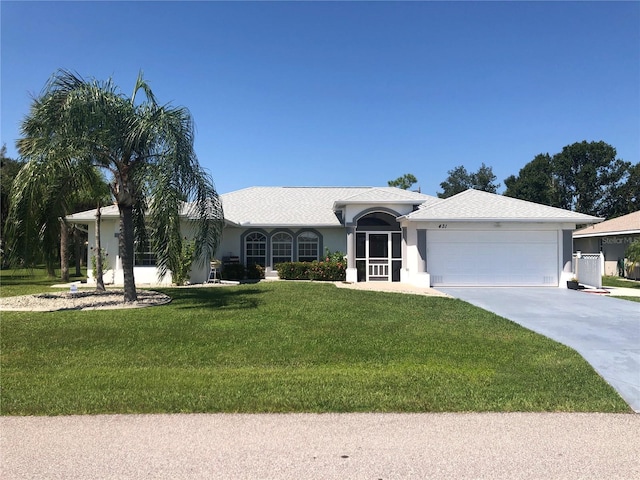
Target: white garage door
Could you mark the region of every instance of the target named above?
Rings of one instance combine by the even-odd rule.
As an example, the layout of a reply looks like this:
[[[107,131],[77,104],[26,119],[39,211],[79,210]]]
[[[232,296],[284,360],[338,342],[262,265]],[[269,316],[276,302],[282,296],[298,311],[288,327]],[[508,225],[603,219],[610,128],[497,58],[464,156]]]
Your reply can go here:
[[[428,230],[427,235],[427,270],[431,275],[432,286],[558,286],[558,248],[556,231],[470,231],[448,230]]]

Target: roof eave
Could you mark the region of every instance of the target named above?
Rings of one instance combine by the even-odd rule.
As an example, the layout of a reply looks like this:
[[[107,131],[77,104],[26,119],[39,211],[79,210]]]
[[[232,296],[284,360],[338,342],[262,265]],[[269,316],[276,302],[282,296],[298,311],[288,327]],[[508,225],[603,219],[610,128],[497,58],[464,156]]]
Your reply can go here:
[[[338,208],[343,207],[349,205],[355,205],[390,204],[413,205],[421,205],[426,201],[423,199],[417,199],[389,200],[385,200],[381,199],[379,200],[368,200],[346,201],[338,201],[334,202],[333,207],[334,212]]]
[[[298,223],[261,223],[245,222],[235,223],[234,221],[234,226],[241,228],[332,228],[343,227],[343,225],[339,223],[306,223],[302,224]]]
[[[405,220],[420,222],[451,222],[480,223],[492,222],[507,223],[520,223],[524,222],[531,223],[574,223],[579,224],[598,223],[603,219],[586,218],[588,219],[578,218],[565,218],[557,217],[553,218],[545,217],[524,217],[520,218],[490,217],[443,217],[421,218],[412,217],[409,215],[398,217],[398,220]]]
[[[598,237],[606,236],[625,235],[631,235],[640,234],[640,229],[631,229],[633,230],[614,231],[602,232],[584,233],[580,233],[574,232],[573,238],[577,238]]]

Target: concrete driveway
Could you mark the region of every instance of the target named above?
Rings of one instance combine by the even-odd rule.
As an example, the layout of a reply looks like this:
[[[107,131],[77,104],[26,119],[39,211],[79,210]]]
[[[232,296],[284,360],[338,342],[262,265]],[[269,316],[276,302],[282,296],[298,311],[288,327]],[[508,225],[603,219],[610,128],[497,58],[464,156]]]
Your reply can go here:
[[[640,303],[572,290],[545,287],[535,288],[450,288],[438,288],[438,290],[511,320],[529,329],[553,339],[578,351],[636,412],[640,413]]]

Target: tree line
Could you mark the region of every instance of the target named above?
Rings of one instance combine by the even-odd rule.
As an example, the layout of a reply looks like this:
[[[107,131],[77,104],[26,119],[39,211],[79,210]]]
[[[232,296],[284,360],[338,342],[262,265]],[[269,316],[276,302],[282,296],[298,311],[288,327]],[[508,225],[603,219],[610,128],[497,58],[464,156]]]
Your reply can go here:
[[[546,153],[537,155],[519,171],[517,175],[511,175],[504,180],[505,188],[503,195],[542,204],[574,211],[604,218],[612,218],[640,210],[640,163],[633,164],[617,158],[616,148],[602,141],[582,141],[565,146],[562,151],[553,155]],[[473,189],[496,193],[500,187],[492,168],[483,163],[477,171],[471,173],[462,165],[449,170],[447,178],[440,184],[442,191],[437,193],[438,198],[447,198],[469,189]],[[411,173],[397,179],[389,181],[387,185],[407,189],[418,181]]]

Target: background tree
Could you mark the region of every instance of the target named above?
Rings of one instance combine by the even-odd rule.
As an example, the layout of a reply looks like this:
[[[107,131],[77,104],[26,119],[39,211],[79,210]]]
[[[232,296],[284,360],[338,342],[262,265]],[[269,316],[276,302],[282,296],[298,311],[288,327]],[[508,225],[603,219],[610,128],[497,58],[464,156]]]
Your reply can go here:
[[[487,166],[483,162],[477,172],[476,172],[471,175],[472,187],[470,187],[474,189],[491,193],[496,193],[498,188],[500,187],[500,183],[494,183],[497,179],[496,175],[493,173],[492,168]]]
[[[412,187],[418,181],[416,177],[412,174],[409,173],[402,176],[397,178],[398,179],[388,181],[388,187],[395,187],[406,190]]]
[[[640,163],[629,166],[626,174],[621,182],[611,188],[611,194],[607,196],[605,203],[603,205],[603,213],[608,218],[612,218],[634,212],[640,210]]]
[[[0,149],[0,250],[2,258],[0,260],[0,267],[3,268],[7,267],[6,261],[4,240],[5,238],[5,225],[8,214],[10,193],[14,180],[23,164],[23,162],[7,157],[5,144]]]
[[[440,184],[443,191],[436,194],[440,198],[447,198],[462,192],[468,189],[475,189],[492,193],[496,193],[501,184],[494,182],[497,178],[493,173],[492,168],[482,163],[481,167],[476,172],[470,173],[462,165],[448,171],[448,178]]]
[[[8,248],[12,262],[32,266],[43,261],[49,276],[54,277],[56,265],[61,265],[61,276],[64,281],[69,280],[68,265],[68,232],[64,217],[75,210],[82,200],[82,195],[89,195],[104,182],[98,170],[86,164],[80,165],[71,173],[70,169],[56,168],[57,162],[51,160],[52,153],[45,157],[34,159],[24,164],[15,179],[10,197],[9,221],[7,226]]]
[[[522,168],[517,176],[511,176],[505,179],[506,195],[522,199],[606,218],[610,218],[635,211],[639,208],[638,202],[640,178],[640,168],[616,158],[616,149],[604,142],[588,142],[584,141],[565,146],[561,152],[550,157],[549,154],[540,154]]]
[[[565,146],[559,154],[553,156],[553,167],[559,207],[591,215],[606,217],[610,214],[608,207],[615,202],[613,198],[624,181],[630,167],[629,163],[616,158],[616,149],[602,141],[596,142],[585,141]]]
[[[447,198],[462,192],[470,188],[472,184],[471,176],[467,171],[465,167],[461,165],[447,172],[448,176],[446,180],[440,183],[440,186],[443,190],[443,192],[438,192],[437,195],[440,198]]]
[[[539,154],[519,171],[518,176],[512,175],[504,180],[506,188],[504,195],[546,205],[556,206],[557,198],[554,186],[552,160],[549,154]]]
[[[66,176],[80,182],[83,174],[94,167],[106,172],[113,197],[119,209],[120,219],[119,249],[124,275],[125,301],[135,301],[137,296],[133,271],[135,239],[141,244],[150,239],[150,247],[157,256],[157,266],[161,276],[166,274],[169,263],[182,251],[179,216],[187,201],[190,209],[187,213],[194,221],[196,257],[200,262],[208,262],[217,247],[223,223],[222,206],[210,176],[199,165],[193,146],[193,121],[186,107],[159,106],[148,84],[139,75],[130,98],[120,93],[112,81],[86,80],[70,72],[61,70],[54,74],[41,95],[33,101],[30,111],[21,126],[22,137],[18,143],[20,154],[30,163],[34,161],[33,174],[23,176],[24,182],[36,185],[48,185],[58,179],[53,171],[64,171]],[[24,238],[21,234],[32,220],[29,214],[27,219],[16,231],[13,238]],[[14,218],[20,219],[19,213],[30,213],[16,208]],[[141,91],[144,96],[143,101],[136,97]],[[40,210],[46,210],[46,206],[40,205]]]

